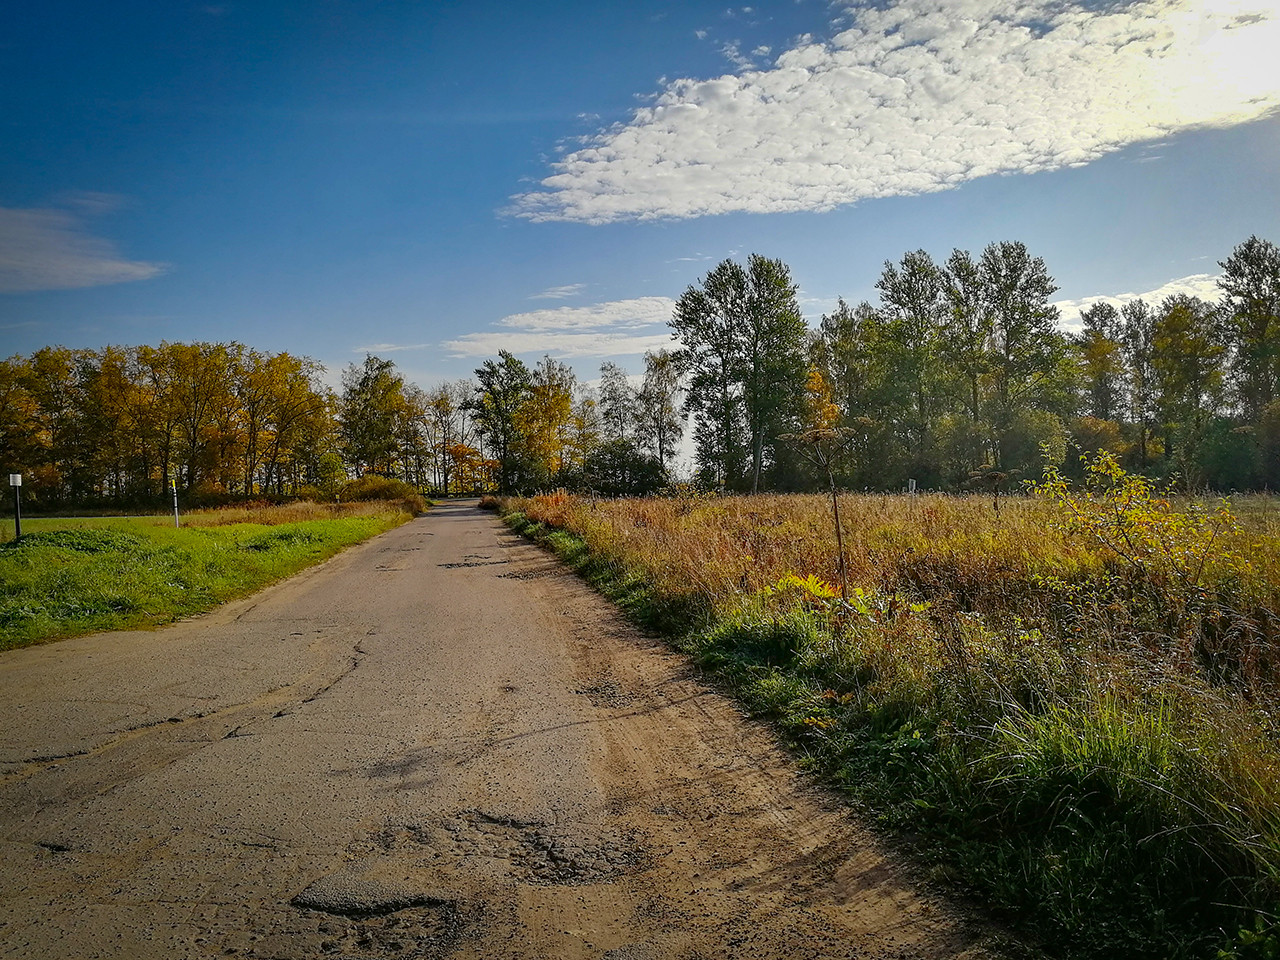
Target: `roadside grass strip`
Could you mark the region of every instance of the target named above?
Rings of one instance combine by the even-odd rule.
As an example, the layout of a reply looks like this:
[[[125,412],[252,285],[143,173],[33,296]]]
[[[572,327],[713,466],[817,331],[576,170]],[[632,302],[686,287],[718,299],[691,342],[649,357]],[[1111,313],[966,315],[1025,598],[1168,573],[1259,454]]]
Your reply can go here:
[[[1057,956],[1239,960],[1280,956],[1275,922],[1280,889],[1280,761],[1273,652],[1254,649],[1276,614],[1276,561],[1280,548],[1269,520],[1200,539],[1210,555],[1192,556],[1198,577],[1188,582],[1155,551],[1146,565],[1130,565],[1073,527],[1067,505],[1044,499],[1013,502],[994,518],[988,500],[848,497],[851,584],[846,601],[835,578],[834,543],[824,540],[822,498],[770,497],[601,501],[557,495],[506,501],[505,520],[515,530],[548,547],[633,618],[697,660],[758,716],[769,718],[800,760],[908,846],[936,879],[973,896]],[[1181,544],[1193,544],[1201,528],[1157,503],[1136,519],[1152,538],[1175,528]],[[1232,551],[1247,552],[1256,562],[1238,565]]]
[[[0,650],[96,631],[154,626],[199,613],[284,578],[411,518],[409,511],[385,506],[362,515],[272,524],[240,522],[226,524],[208,514],[177,530],[164,518],[27,521],[22,540],[0,545]]]

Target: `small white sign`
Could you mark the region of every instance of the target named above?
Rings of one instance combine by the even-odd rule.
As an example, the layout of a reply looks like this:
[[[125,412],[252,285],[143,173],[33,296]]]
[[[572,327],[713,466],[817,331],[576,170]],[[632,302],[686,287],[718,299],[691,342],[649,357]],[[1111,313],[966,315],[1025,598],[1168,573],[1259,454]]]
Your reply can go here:
[[[22,484],[22,474],[19,473],[9,474],[9,482],[11,487],[20,487]]]

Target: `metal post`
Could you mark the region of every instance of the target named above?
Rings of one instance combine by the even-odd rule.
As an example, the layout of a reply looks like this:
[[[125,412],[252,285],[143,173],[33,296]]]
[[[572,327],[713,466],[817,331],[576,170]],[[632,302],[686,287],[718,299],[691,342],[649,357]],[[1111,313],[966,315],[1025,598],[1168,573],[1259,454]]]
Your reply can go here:
[[[173,495],[173,504],[174,512],[175,528],[180,528],[178,501],[178,497],[175,478],[171,483]]]
[[[20,491],[22,483],[22,475],[19,473],[9,475],[10,484],[13,490],[15,517],[15,541],[20,540],[22,535],[21,526],[20,497]]]

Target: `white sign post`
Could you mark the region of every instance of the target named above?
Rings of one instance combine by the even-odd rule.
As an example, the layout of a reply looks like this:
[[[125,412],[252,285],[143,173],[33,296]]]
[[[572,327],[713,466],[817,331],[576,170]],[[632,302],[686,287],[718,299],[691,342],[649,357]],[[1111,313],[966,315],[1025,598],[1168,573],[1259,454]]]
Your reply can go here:
[[[22,535],[21,528],[20,497],[20,489],[22,485],[22,473],[12,473],[8,476],[10,485],[13,490],[15,517],[15,541],[20,540]]]

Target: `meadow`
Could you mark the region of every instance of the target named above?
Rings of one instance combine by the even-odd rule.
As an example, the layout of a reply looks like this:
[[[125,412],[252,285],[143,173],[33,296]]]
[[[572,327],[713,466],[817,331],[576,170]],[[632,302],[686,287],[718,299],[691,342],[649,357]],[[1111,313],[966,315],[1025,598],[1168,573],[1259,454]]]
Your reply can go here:
[[[0,544],[0,650],[96,631],[154,626],[195,614],[289,576],[350,546],[413,518],[413,506],[398,502],[373,501],[335,504],[295,503],[278,506],[244,506],[185,513],[177,529],[171,516],[123,518],[23,518],[23,539]]]
[[[993,501],[981,497],[848,495],[840,498],[846,574],[841,577],[829,496],[710,496],[692,495],[609,501],[559,494],[502,502],[509,524],[552,548],[641,622],[693,656],[759,715],[770,718],[801,759],[912,849],[934,879],[975,895],[1013,925],[1041,934],[1047,951],[1068,957],[1235,958],[1280,956],[1274,922],[1280,898],[1280,698],[1280,533],[1275,499],[1254,496],[1233,502],[1177,500],[1101,461],[1084,491],[1050,475],[1035,495]]]

